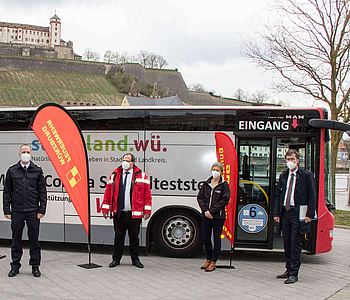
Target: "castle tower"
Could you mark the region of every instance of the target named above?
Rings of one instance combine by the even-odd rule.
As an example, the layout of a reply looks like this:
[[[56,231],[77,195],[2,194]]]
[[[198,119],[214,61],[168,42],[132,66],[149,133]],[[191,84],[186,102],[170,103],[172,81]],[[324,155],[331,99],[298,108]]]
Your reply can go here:
[[[54,17],[50,18],[50,47],[54,48],[54,45],[60,45],[61,35],[61,21],[59,17],[58,17],[55,12]]]

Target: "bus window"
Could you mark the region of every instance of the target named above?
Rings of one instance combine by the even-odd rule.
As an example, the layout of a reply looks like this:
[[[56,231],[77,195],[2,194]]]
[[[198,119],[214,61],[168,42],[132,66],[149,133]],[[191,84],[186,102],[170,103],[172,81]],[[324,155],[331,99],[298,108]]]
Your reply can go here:
[[[282,139],[277,139],[277,148],[276,171],[276,182],[278,182],[279,176],[283,172],[287,169],[286,164],[285,156],[286,152],[290,149],[296,149],[300,153],[299,164],[300,168],[305,168],[309,170],[315,174],[315,155],[316,150],[315,143],[314,139],[306,138],[284,138]]]
[[[29,126],[31,118],[34,112],[32,111],[0,111],[0,125],[1,131],[25,130],[29,129]]]
[[[145,110],[119,110],[101,109],[99,110],[82,110],[70,111],[71,114],[76,120],[79,124],[81,130],[144,130],[145,116]]]
[[[230,111],[228,110],[192,110],[181,109],[177,110],[147,110],[146,115],[146,130],[158,130],[181,131],[226,131],[233,130],[236,122],[236,114],[234,110]]]

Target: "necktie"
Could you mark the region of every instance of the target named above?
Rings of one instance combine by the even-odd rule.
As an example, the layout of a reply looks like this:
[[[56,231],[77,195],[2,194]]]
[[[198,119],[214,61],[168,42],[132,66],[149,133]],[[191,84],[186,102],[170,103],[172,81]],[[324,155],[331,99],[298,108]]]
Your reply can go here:
[[[294,173],[291,173],[291,177],[289,183],[287,195],[285,207],[285,208],[288,212],[290,209],[290,200],[292,192],[294,180]]]
[[[125,205],[124,202],[125,204],[125,197],[126,191],[127,179],[129,172],[125,172],[125,176],[123,185],[124,191],[124,200],[122,209],[124,209]]]

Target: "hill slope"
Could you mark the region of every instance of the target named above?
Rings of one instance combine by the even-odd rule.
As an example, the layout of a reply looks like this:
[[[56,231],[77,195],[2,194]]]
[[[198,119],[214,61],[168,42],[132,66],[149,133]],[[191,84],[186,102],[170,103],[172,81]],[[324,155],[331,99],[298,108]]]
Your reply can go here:
[[[18,70],[0,69],[0,106],[29,106],[32,100],[35,106],[49,102],[60,103],[64,101],[89,102],[96,103],[96,105],[120,105],[124,95],[118,93],[117,89],[109,82],[105,75],[99,74],[89,74],[59,71],[37,70]]]

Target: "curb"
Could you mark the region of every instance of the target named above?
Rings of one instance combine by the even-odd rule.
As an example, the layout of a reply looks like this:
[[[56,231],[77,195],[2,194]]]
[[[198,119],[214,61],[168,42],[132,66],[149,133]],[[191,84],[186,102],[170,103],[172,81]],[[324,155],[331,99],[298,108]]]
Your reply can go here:
[[[335,225],[335,228],[345,229],[350,230],[350,226],[342,225]]]

